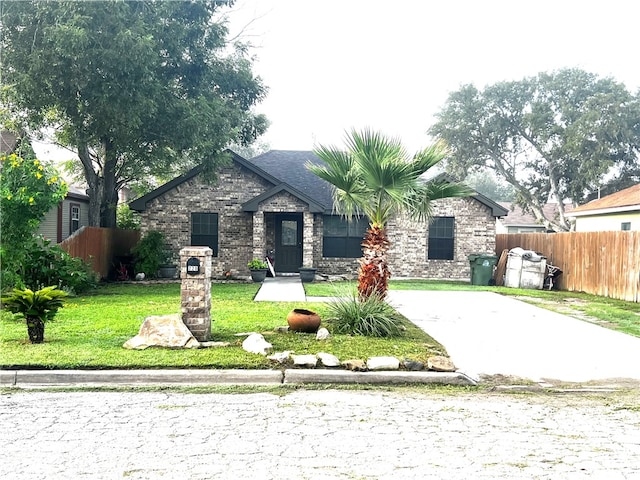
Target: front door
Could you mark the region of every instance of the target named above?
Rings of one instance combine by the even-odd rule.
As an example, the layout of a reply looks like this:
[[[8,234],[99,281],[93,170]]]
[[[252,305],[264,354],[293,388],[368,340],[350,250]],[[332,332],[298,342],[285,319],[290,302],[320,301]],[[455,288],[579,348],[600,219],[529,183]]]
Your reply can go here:
[[[303,227],[302,214],[297,214],[277,214],[275,217],[275,267],[276,272],[290,273],[297,272],[302,264],[302,255]]]

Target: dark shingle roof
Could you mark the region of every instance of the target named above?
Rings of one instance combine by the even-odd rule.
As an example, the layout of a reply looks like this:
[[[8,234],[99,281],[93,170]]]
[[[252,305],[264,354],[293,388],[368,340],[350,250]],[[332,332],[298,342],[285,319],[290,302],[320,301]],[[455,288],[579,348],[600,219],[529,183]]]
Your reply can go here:
[[[322,160],[311,151],[283,150],[272,150],[249,160],[249,161],[278,179],[311,198],[324,207],[326,211],[330,211],[333,205],[331,185],[318,177],[306,168],[306,163],[323,164]]]

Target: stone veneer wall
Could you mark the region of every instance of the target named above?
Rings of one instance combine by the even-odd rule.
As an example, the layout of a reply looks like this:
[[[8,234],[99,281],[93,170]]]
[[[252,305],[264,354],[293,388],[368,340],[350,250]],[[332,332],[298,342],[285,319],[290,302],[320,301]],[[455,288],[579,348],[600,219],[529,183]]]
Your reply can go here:
[[[212,278],[222,277],[229,270],[233,276],[245,276],[249,274],[246,263],[255,256],[262,258],[268,249],[273,249],[274,233],[273,214],[280,212],[302,212],[304,229],[303,266],[315,266],[320,274],[355,277],[359,266],[358,259],[322,257],[323,218],[321,214],[311,214],[306,204],[287,192],[282,192],[262,202],[255,213],[243,212],[240,205],[274,186],[236,163],[219,171],[216,184],[207,184],[196,177],[153,200],[142,215],[143,234],[150,229],[164,232],[177,262],[179,249],[190,244],[191,212],[219,213],[219,239],[217,256],[212,257]],[[434,202],[434,216],[455,216],[455,231],[454,260],[427,260],[428,229],[426,225],[404,219],[397,219],[389,223],[389,233],[392,247],[389,253],[389,263],[393,277],[470,279],[468,255],[472,253],[493,254],[495,247],[495,220],[489,209],[474,199],[446,199]],[[254,233],[254,217],[260,221]]]
[[[143,233],[150,230],[158,230],[164,233],[177,263],[180,249],[191,244],[191,212],[218,213],[219,231],[218,251],[212,259],[212,278],[218,278],[228,271],[235,276],[248,276],[247,262],[253,258],[253,213],[242,211],[242,204],[274,186],[237,164],[219,170],[215,184],[209,184],[203,181],[197,176],[152,201],[142,215],[142,226]]]
[[[454,260],[427,260],[428,228],[426,224],[405,219],[395,219],[388,224],[389,238],[392,244],[389,254],[389,264],[393,278],[412,277],[417,278],[470,279],[470,270],[468,255],[474,253],[494,254],[495,244],[495,220],[489,209],[474,199],[446,199],[434,202],[434,216],[453,216],[455,221]],[[314,226],[314,260],[320,274],[341,275],[348,277],[357,277],[358,259],[338,258],[322,258],[322,247],[323,221],[321,216],[317,214]]]
[[[389,252],[389,264],[393,277],[413,277],[470,280],[469,254],[476,253],[494,254],[495,244],[495,220],[488,208],[472,198],[464,199],[443,199],[433,203],[433,216],[450,216],[455,218],[454,231],[454,260],[427,260],[428,248],[428,227],[424,224],[405,219],[397,219],[389,223],[389,236],[392,246]]]

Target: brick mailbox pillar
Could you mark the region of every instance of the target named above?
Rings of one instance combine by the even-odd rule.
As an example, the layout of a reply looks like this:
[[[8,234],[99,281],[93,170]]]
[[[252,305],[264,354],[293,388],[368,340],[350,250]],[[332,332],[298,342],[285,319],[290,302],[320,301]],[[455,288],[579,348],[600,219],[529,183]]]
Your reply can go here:
[[[212,263],[212,250],[208,247],[185,247],[180,252],[181,303],[182,318],[183,322],[198,341],[209,341],[211,333],[211,285]]]

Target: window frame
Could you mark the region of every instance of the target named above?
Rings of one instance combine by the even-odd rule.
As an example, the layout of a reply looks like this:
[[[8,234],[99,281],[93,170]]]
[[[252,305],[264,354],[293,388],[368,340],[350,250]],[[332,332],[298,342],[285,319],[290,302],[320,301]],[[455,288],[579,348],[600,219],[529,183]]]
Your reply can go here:
[[[212,249],[213,257],[218,257],[219,253],[219,229],[220,215],[216,212],[191,212],[190,221],[190,246],[206,246]],[[205,223],[201,221],[195,222],[196,216],[204,216],[200,218],[209,218],[208,216],[215,218],[215,222],[206,224],[209,230],[212,225],[215,233],[201,233],[203,229],[199,229],[199,233],[194,233],[194,227],[205,225]],[[207,238],[207,242],[200,241]]]
[[[628,222],[621,222],[621,231],[630,231],[631,229],[631,223],[630,221]]]
[[[69,203],[69,236],[75,232],[80,229],[81,217],[81,205],[78,203]],[[74,218],[74,210],[78,211],[77,212],[77,218]],[[74,220],[76,224],[74,229]]]
[[[369,225],[369,220],[365,217],[354,217],[350,220],[338,215],[333,215],[327,214],[323,216],[323,228],[322,237],[323,241],[322,252],[322,258],[362,258],[362,243]],[[344,233],[334,230],[336,226],[341,230],[344,230]],[[330,225],[331,222],[339,222],[338,225]],[[333,227],[334,231],[327,231]],[[333,219],[328,222],[327,219]]]
[[[427,260],[443,260],[448,261],[455,260],[455,216],[435,216],[429,225],[427,240]],[[446,219],[447,225],[437,225]]]

